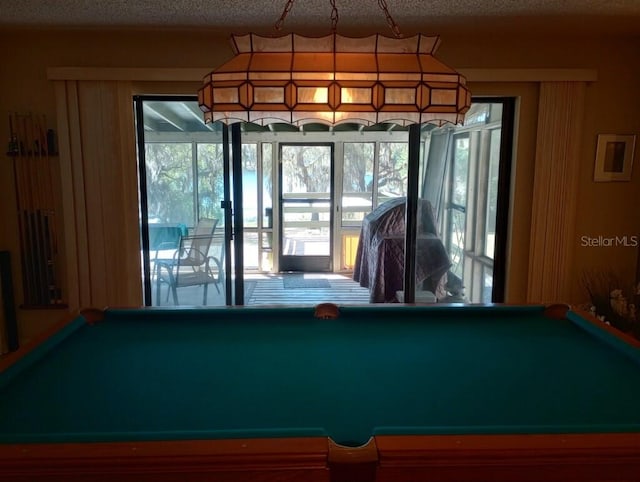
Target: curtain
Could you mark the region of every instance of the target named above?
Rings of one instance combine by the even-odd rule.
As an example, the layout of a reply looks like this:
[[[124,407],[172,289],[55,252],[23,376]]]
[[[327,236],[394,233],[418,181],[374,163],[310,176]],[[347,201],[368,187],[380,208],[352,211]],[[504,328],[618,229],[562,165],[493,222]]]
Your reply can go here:
[[[573,280],[571,274],[572,252],[576,245],[574,229],[576,213],[577,184],[585,98],[585,81],[565,82],[541,82],[540,87],[537,138],[537,148],[535,160],[529,265],[528,301],[534,303],[570,301]]]
[[[131,81],[97,81],[55,80],[55,86],[62,184],[64,267],[67,290],[65,294],[70,308],[118,306],[142,306],[141,270],[138,210],[137,168],[135,142],[135,128]]]

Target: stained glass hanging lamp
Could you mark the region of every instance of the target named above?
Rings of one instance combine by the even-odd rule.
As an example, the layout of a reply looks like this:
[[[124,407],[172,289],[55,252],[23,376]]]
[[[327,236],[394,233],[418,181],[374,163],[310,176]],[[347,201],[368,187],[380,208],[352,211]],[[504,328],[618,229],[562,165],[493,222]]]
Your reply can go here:
[[[463,76],[434,57],[440,41],[438,36],[417,35],[403,39],[383,0],[378,1],[394,34],[394,39],[379,34],[358,38],[345,37],[336,33],[338,15],[334,0],[330,0],[332,7],[332,34],[317,38],[292,34],[275,37],[264,37],[253,34],[231,36],[231,42],[235,56],[206,76],[199,92],[199,104],[207,122],[222,121],[226,123],[249,122],[264,125],[283,122],[299,126],[307,123],[316,122],[332,125],[348,122],[364,124],[393,123],[405,126],[412,124],[433,123],[440,125],[447,123],[460,124],[470,106],[471,96]],[[276,27],[278,31],[295,0],[288,0]]]

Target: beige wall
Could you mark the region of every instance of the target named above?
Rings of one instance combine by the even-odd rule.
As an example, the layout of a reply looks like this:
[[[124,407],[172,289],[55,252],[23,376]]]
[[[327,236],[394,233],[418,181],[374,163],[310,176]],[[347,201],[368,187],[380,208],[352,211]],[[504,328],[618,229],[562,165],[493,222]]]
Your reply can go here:
[[[637,148],[632,183],[596,183],[592,181],[597,134],[608,133],[640,134],[640,118],[637,109],[640,104],[640,65],[636,58],[640,48],[640,38],[540,38],[533,36],[494,38],[486,36],[453,36],[441,31],[443,42],[437,57],[453,67],[463,69],[545,69],[549,68],[594,69],[599,79],[587,87],[575,229],[576,237],[573,269],[574,285],[573,302],[584,298],[578,281],[582,271],[596,267],[610,267],[630,278],[636,265],[638,249],[629,247],[605,248],[581,247],[580,236],[640,236],[640,162]],[[6,133],[4,140],[8,141],[8,114],[32,112],[46,115],[50,127],[57,130],[53,83],[47,80],[47,67],[164,67],[205,68],[217,66],[231,55],[226,38],[204,31],[70,31],[0,30],[0,85],[3,94],[0,98],[0,132]],[[509,268],[507,292],[509,302],[526,302],[533,178],[536,140],[538,85],[534,82],[470,82],[473,95],[514,95],[519,97],[519,110],[511,219]],[[17,303],[21,302],[21,276],[18,258],[19,247],[12,165],[7,158],[0,165],[0,215],[4,223],[0,233],[0,248],[12,251]],[[19,314],[21,336],[25,338],[42,329],[46,320],[59,317],[60,313],[32,312],[21,310]],[[150,93],[195,93],[198,84],[134,83],[134,90]]]

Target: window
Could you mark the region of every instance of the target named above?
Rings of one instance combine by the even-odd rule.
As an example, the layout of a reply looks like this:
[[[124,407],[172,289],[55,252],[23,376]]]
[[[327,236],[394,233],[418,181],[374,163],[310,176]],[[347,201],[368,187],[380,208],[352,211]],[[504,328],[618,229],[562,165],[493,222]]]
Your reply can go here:
[[[469,172],[469,136],[465,134],[454,136],[452,163],[451,163],[448,189],[449,199],[447,205],[447,224],[445,240],[452,264],[451,272],[460,278],[463,278],[464,254],[468,244],[465,244],[467,223],[466,222],[467,197],[469,186],[468,178]],[[469,239],[469,244],[473,243],[473,239]]]
[[[466,117],[464,126],[448,126],[440,128],[427,128],[423,134],[426,157],[421,170],[422,181],[420,196],[430,202],[435,214],[451,263],[447,281],[449,294],[454,297],[450,301],[493,302],[494,263],[498,233],[498,193],[502,164],[509,165],[510,159],[501,159],[503,140],[503,102],[474,102]]]
[[[195,224],[196,210],[194,202],[194,174],[191,143],[145,143],[148,216],[150,223],[182,223]]]
[[[373,204],[374,170],[374,161],[375,143],[370,142],[364,143],[358,143],[346,142],[344,146],[343,179],[342,205],[342,226],[360,226],[364,216],[370,212]]]
[[[408,154],[408,142],[397,142],[391,143],[382,141],[379,145],[379,161],[377,171],[378,176],[377,189],[377,198],[376,207],[385,201],[391,199],[406,196],[407,182]]]
[[[198,189],[195,199],[197,199],[198,211],[199,218],[213,218],[219,220],[219,225],[224,225],[224,218],[220,204],[220,200],[224,198],[223,165],[223,152],[221,143],[197,143],[197,167],[196,174],[198,181]]]

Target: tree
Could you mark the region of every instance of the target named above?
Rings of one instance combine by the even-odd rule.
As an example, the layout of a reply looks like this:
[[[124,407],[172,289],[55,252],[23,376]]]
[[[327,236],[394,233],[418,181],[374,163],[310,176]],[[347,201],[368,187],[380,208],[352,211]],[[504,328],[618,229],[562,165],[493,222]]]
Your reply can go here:
[[[374,153],[375,143],[368,142],[366,143],[344,143],[343,190],[346,193],[359,193],[372,192]]]
[[[378,175],[378,186],[379,194],[383,197],[399,197],[406,196],[407,175],[408,165],[408,143],[380,143]]]
[[[198,196],[199,218],[214,218],[220,220],[221,225],[224,219],[220,201],[224,199],[223,151],[221,143],[198,143],[197,147],[198,151]]]
[[[145,143],[145,157],[148,214],[149,218],[168,223],[183,223],[188,224],[193,221],[193,174],[191,164],[191,143]]]
[[[314,193],[329,192],[330,182],[330,153],[327,146],[284,146],[282,152],[284,172],[283,180],[285,191],[289,192],[306,193]]]

